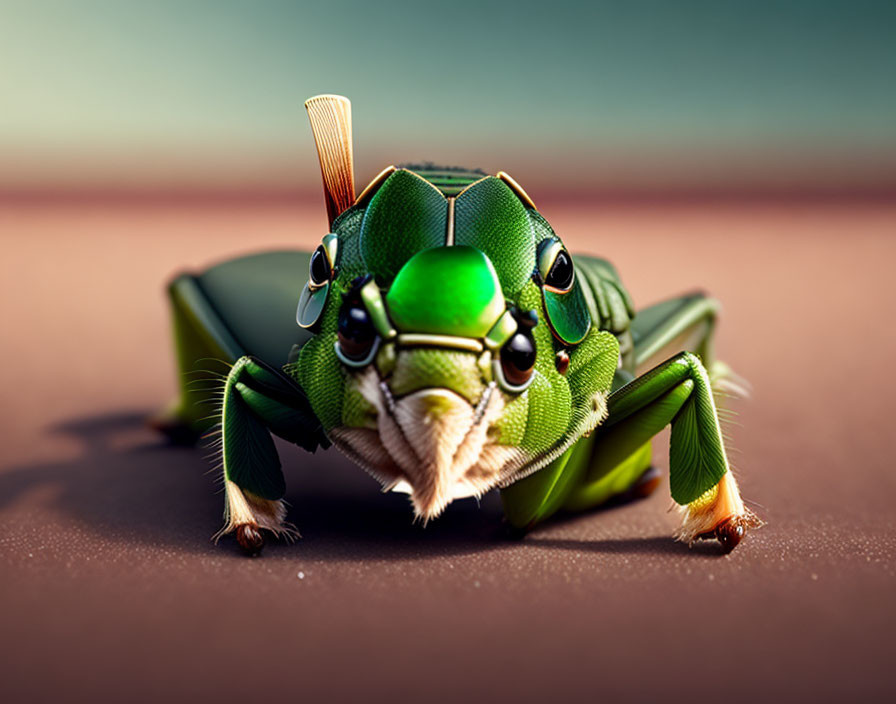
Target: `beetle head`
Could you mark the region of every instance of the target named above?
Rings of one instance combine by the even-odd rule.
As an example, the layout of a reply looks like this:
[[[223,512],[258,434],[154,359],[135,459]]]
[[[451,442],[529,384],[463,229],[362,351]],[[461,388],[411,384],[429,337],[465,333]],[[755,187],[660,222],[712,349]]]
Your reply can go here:
[[[438,515],[453,498],[480,494],[541,468],[600,422],[619,352],[615,337],[592,326],[583,286],[564,247],[542,216],[502,178],[469,176],[467,185],[450,196],[410,169],[395,169],[375,189],[340,215],[312,258],[309,278],[299,303],[298,322],[318,333],[301,349],[296,371],[318,418],[335,444],[389,487],[409,491],[417,514],[425,519]]]
[[[584,286],[567,251],[521,187],[508,176],[433,167],[385,169],[354,202],[350,104],[339,96],[319,96],[306,102],[320,158],[331,230],[312,256],[308,281],[300,295],[297,323],[318,333],[302,348],[294,370],[330,440],[389,487],[409,491],[417,515],[425,520],[438,515],[451,500],[507,484],[549,463],[602,420],[618,356],[617,338],[592,326]]]

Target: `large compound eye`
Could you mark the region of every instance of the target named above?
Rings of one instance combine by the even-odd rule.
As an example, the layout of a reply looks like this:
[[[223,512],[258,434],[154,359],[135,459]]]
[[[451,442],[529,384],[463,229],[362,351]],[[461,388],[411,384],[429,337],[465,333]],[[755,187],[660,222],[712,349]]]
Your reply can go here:
[[[375,338],[375,332],[369,315],[365,307],[359,302],[345,302],[339,314],[337,333],[342,353],[351,360],[360,361],[368,354]]]
[[[337,356],[348,366],[359,367],[365,366],[371,362],[377,350],[379,338],[370,313],[364,303],[360,294],[360,289],[367,279],[361,281],[357,281],[350,291],[344,295],[337,323],[337,335],[338,341],[336,347]]]
[[[526,388],[532,380],[536,358],[536,344],[531,330],[537,323],[537,316],[534,311],[530,311],[526,314],[517,315],[518,328],[501,348],[500,353],[500,365],[503,384],[509,391],[518,392]]]
[[[296,319],[299,326],[309,330],[316,331],[326,305],[331,281],[335,275],[335,264],[339,249],[338,238],[335,234],[329,233],[322,238],[322,242],[312,254],[309,263],[309,278],[301,293],[296,314]]]
[[[558,238],[548,238],[539,247],[537,262],[540,276],[545,286],[560,292],[566,292],[570,290],[574,282],[574,267],[571,257]]]
[[[570,289],[573,283],[574,273],[572,261],[569,255],[565,250],[561,249],[557,253],[553,263],[544,279],[546,285],[561,291],[566,291]]]
[[[328,255],[323,245],[319,245],[312,255],[309,267],[309,278],[312,286],[322,286],[330,281],[332,273],[332,269]]]
[[[500,357],[505,379],[510,386],[517,387],[523,386],[529,381],[533,374],[536,355],[535,343],[531,335],[517,332],[511,338],[501,350]]]
[[[553,334],[562,343],[567,346],[579,344],[588,333],[591,327],[591,317],[582,288],[582,279],[576,276],[572,258],[559,239],[550,236],[539,245],[537,259],[537,273],[540,280],[546,317]]]

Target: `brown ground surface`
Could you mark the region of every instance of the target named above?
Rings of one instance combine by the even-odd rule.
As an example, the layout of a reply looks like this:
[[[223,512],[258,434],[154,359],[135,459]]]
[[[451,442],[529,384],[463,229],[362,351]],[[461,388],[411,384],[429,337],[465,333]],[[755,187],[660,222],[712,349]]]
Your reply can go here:
[[[896,523],[892,435],[896,205],[550,206],[543,209],[570,246],[613,258],[640,305],[700,284],[725,302],[717,349],[754,387],[753,399],[736,403],[741,426],[732,428],[743,492],[767,523],[730,556],[674,543],[667,485],[646,501],[551,523],[518,543],[503,537],[497,497],[458,503],[427,529],[413,524],[404,497],[388,495],[336,453],[310,454],[282,446],[292,518],[305,536],[297,545],[271,544],[262,559],[243,559],[232,541],[210,544],[223,504],[200,451],[167,447],[141,425],[143,416],[168,400],[175,387],[163,282],[176,270],[262,247],[313,244],[324,230],[322,208],[40,207],[33,205],[0,209],[0,319],[5,363],[0,441],[0,701],[268,701],[306,699],[543,701],[564,698],[710,701],[891,700],[896,693],[893,654]],[[664,443],[657,443],[657,463],[667,467]]]

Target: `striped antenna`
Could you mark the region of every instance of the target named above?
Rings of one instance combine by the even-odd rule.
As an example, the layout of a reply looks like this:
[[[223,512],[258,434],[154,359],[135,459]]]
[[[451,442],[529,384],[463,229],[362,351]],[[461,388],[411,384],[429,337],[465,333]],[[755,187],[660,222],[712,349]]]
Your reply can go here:
[[[305,103],[318,153],[322,175],[329,223],[331,225],[338,215],[354,203],[355,196],[353,165],[351,118],[351,103],[346,97],[334,95],[319,95],[308,99]]]

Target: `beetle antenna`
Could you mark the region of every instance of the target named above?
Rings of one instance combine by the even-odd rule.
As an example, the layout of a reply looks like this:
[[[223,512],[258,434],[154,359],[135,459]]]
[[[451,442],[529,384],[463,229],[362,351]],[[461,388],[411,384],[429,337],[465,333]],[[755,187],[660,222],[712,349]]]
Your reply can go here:
[[[305,103],[318,153],[321,169],[329,224],[332,225],[337,216],[353,204],[355,200],[352,141],[351,114],[351,103],[346,97],[334,95],[319,95],[308,99]]]

